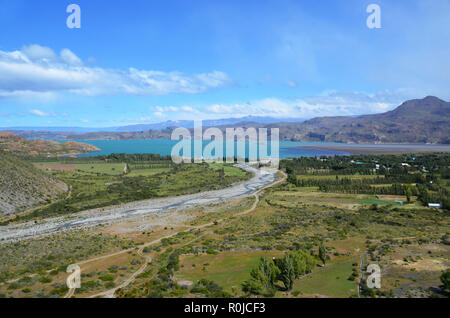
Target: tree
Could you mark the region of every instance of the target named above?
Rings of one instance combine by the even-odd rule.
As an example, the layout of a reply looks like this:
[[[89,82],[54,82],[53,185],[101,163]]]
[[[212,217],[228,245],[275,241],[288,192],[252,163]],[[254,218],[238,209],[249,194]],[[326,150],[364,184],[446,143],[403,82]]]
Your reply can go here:
[[[308,252],[303,250],[299,251],[298,251],[291,253],[294,262],[295,278],[298,278],[303,275],[311,272],[315,265],[316,264],[314,259],[312,255]]]
[[[243,291],[248,292],[254,294],[260,294],[264,296],[273,296],[275,293],[275,282],[280,273],[280,271],[273,261],[262,257],[259,262],[257,267],[251,270],[250,275],[250,279],[246,281],[242,284]]]
[[[293,184],[293,185],[297,185],[297,181],[298,182],[295,174],[288,174],[287,182]]]
[[[225,172],[223,166],[220,170],[219,168],[219,178],[222,184],[224,182],[225,178]]]
[[[440,279],[443,284],[445,289],[450,290],[450,269],[446,269],[448,270],[444,271],[440,277]]]
[[[407,202],[409,203],[411,202],[412,192],[411,188],[409,185],[406,191]]]
[[[296,274],[296,264],[294,258],[292,254],[287,254],[281,259],[279,259],[275,260],[275,263],[279,269],[280,272],[278,277],[280,281],[282,281],[285,287],[288,291],[292,290],[294,281],[298,277]]]
[[[319,246],[319,257],[323,263],[324,267],[326,263],[326,259],[327,255],[326,249],[322,241]]]

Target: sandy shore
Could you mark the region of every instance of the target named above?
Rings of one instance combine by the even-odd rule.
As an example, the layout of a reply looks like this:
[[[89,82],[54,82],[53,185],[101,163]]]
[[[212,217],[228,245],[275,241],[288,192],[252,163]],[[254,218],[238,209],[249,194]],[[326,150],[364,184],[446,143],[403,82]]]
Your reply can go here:
[[[322,150],[338,151],[343,152],[347,152],[354,155],[363,154],[393,154],[414,153],[437,152],[450,152],[450,145],[441,145],[409,144],[339,144],[319,144],[315,145],[302,146],[303,149]]]

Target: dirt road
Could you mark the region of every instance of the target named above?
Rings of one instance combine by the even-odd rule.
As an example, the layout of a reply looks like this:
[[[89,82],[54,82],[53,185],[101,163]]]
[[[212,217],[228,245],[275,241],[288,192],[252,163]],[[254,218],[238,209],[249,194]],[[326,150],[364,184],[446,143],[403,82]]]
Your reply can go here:
[[[114,294],[118,289],[125,288],[134,281],[137,276],[144,272],[148,265],[151,260],[147,259],[146,260],[143,265],[124,282],[118,286],[114,288],[98,294],[91,296],[91,298],[95,297],[114,298]],[[266,189],[274,186],[283,182],[287,179],[287,175],[283,172],[281,172],[283,176],[282,178],[267,185],[266,185],[253,193],[255,200],[250,208],[236,215],[236,216],[240,217],[250,213],[255,210],[259,202],[259,197],[261,193]],[[87,260],[79,262],[76,264],[81,265],[103,259],[126,253],[134,249],[130,249],[124,250],[121,251],[97,257]],[[138,251],[138,254],[144,257],[143,252],[144,248],[153,245],[160,243],[164,239],[170,238],[175,236],[180,232],[177,232],[166,236],[152,241],[142,245]],[[220,222],[224,219],[220,219],[209,223],[204,224],[197,226],[190,227],[190,229],[195,230],[200,230],[206,228],[215,224],[215,222]],[[64,298],[68,298],[72,297],[75,291],[74,289],[70,289]],[[182,245],[182,246],[187,245],[201,238],[201,236],[193,240]]]

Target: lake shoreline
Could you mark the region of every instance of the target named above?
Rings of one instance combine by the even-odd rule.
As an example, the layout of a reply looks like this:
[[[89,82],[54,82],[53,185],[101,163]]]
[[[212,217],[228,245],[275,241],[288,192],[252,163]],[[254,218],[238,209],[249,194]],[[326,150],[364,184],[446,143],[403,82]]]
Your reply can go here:
[[[357,144],[335,143],[304,142],[280,141],[280,150],[279,155],[280,159],[287,158],[309,157],[332,156],[343,156],[363,154],[393,154],[412,153],[435,152],[450,152],[450,145],[428,144]],[[158,154],[162,156],[170,156],[172,148],[179,142],[177,141],[160,139],[156,140],[94,140],[90,141],[84,140],[76,140],[80,142],[89,142],[102,151],[79,155],[78,157],[105,156],[115,153],[125,153],[129,154],[144,153],[149,153]],[[209,142],[205,141],[204,146]]]
[[[403,144],[319,144],[315,145],[302,146],[303,149],[336,151],[343,152],[347,152],[353,155],[376,154],[395,154],[418,153],[441,152],[450,152],[450,145],[437,145]]]

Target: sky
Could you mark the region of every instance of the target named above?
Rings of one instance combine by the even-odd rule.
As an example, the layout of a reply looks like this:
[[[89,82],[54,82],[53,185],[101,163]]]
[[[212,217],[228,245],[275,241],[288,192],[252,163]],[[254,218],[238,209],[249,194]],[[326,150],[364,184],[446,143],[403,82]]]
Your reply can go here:
[[[189,119],[212,119],[249,116],[270,116],[280,118],[311,118],[321,116],[356,115],[386,112],[407,100],[432,95],[450,101],[450,0],[333,0],[327,1],[271,0],[69,0],[0,0],[0,127],[39,126],[107,127]],[[65,11],[69,4],[77,4],[81,9],[81,28],[68,28],[66,22],[70,14]],[[366,10],[370,4],[378,4],[381,10],[381,28],[368,29],[366,22],[370,14]]]

